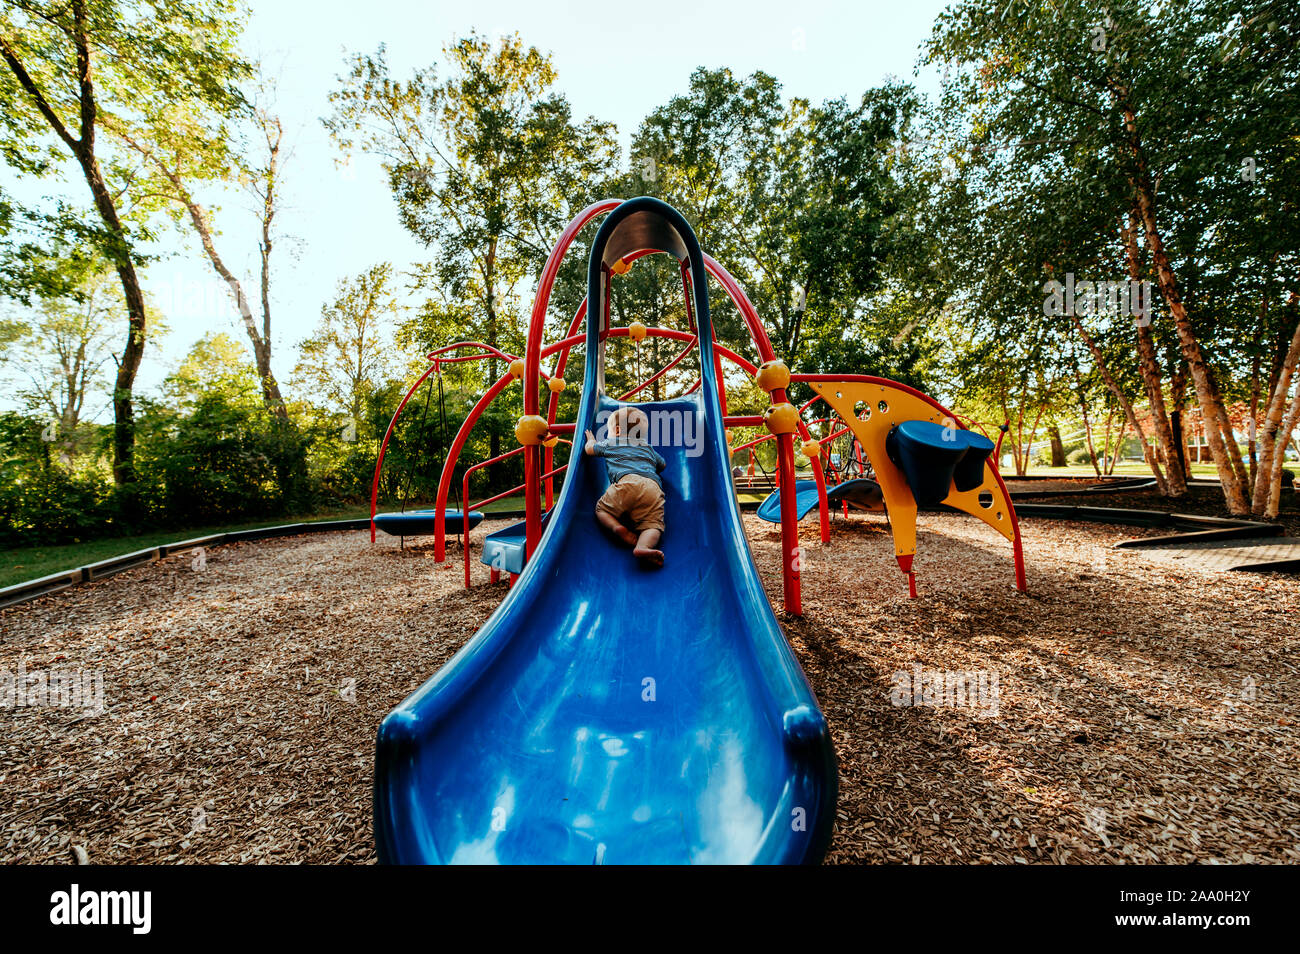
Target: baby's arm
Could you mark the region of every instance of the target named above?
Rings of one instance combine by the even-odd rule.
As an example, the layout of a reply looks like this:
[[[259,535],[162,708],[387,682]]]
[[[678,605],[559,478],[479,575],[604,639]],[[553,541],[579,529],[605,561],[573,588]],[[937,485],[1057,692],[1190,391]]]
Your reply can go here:
[[[596,456],[596,440],[592,430],[588,429],[585,431],[586,441],[584,451],[588,456]]]

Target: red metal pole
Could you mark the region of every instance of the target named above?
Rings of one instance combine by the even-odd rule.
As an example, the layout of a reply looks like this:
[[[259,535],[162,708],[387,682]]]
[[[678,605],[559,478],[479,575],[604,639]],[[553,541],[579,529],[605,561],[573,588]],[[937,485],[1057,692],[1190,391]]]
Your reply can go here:
[[[428,377],[438,369],[439,361],[435,358],[430,366],[417,380],[406,393],[396,410],[385,432],[378,455],[372,482],[372,487],[370,507],[370,524],[371,542],[374,543],[376,538],[376,529],[374,521],[377,508],[377,495],[382,465],[388,444],[395,427],[396,422],[402,411],[413,394]]]
[[[725,382],[723,376],[722,361],[722,357],[717,348],[717,343],[716,334],[713,334],[713,341],[714,346],[713,353],[715,376],[717,381],[719,401],[722,414],[726,416],[728,410],[727,406]]]
[[[738,283],[725,268],[706,254],[704,258],[706,268],[721,284],[740,312],[762,361],[775,359],[775,352],[754,307]],[[819,516],[822,541],[827,543],[830,537],[828,508],[825,496],[825,477],[819,461],[813,469],[819,493]],[[810,432],[800,419],[800,434],[805,439],[810,439]],[[784,396],[779,400],[786,400]]]
[[[1027,583],[1021,532],[1015,508],[1000,472],[998,465],[992,460],[985,461],[1009,504],[1009,517],[1011,521],[1013,530],[1013,559],[1015,571],[1016,587],[1021,592],[1027,592]]]
[[[586,316],[587,302],[585,296],[567,330],[566,338],[574,337]],[[554,377],[562,378],[572,348],[567,346],[560,350],[555,364]],[[554,424],[560,397],[559,393],[552,392],[548,401],[547,420],[549,424]],[[553,479],[548,477],[545,481],[545,498],[547,511],[553,506]],[[545,470],[550,471],[554,464],[553,448],[547,447],[545,451]]]
[[[787,613],[802,615],[800,573],[800,551],[798,543],[798,520],[794,490],[795,486],[793,439],[791,434],[778,435],[779,473],[781,477],[780,510],[781,515],[784,604]]]
[[[542,344],[550,298],[557,275],[566,253],[580,231],[591,220],[623,204],[621,199],[606,199],[591,204],[570,221],[551,252],[539,280],[531,314],[525,355],[524,398],[524,414],[537,415],[539,410],[538,389]],[[541,536],[539,457],[534,447],[531,452],[525,454],[525,483],[528,487],[525,504],[525,560],[530,557]],[[586,386],[592,386],[594,382],[585,382]]]
[[[460,427],[449,451],[440,480],[435,512],[435,562],[443,562],[445,558],[445,511],[447,498],[450,487],[454,465],[474,425],[484,410],[513,380],[511,375],[507,372],[480,397]]]

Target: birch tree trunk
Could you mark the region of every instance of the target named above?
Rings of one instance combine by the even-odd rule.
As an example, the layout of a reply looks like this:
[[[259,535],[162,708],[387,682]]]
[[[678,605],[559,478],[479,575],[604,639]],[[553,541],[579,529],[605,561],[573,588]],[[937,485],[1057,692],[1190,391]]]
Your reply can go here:
[[[1072,353],[1074,374],[1076,383],[1076,393],[1078,397],[1086,444],[1091,462],[1097,477],[1102,477],[1101,463],[1098,461],[1093,437],[1091,420],[1088,412],[1087,399],[1077,358],[1073,358]]]
[[[1244,516],[1250,513],[1238,467],[1234,466],[1229,445],[1231,427],[1211,377],[1210,370],[1184,305],[1178,280],[1166,253],[1157,220],[1149,167],[1139,135],[1135,113],[1127,101],[1121,101],[1128,143],[1135,165],[1136,202],[1146,235],[1146,240],[1163,298],[1170,311],[1183,355],[1186,360],[1206,426],[1206,434],[1222,485],[1227,507],[1232,514]]]
[[[1115,397],[1124,413],[1124,418],[1128,425],[1132,427],[1142,445],[1144,457],[1156,480],[1160,494],[1168,495],[1168,482],[1154,451],[1147,443],[1144,431],[1136,416],[1131,404],[1106,364],[1103,353],[1076,316],[1071,316],[1076,329],[1092,355],[1104,382]],[[1118,449],[1122,450],[1123,434],[1122,430]]]
[[[263,323],[260,331],[240,281],[227,267],[216,249],[210,225],[203,209],[184,188],[177,177],[168,172],[168,176],[177,190],[186,208],[206,254],[214,269],[227,285],[235,301],[243,324],[253,349],[257,369],[262,388],[263,401],[268,411],[283,419],[288,419],[287,410],[278,384],[271,367],[271,357],[268,262],[270,253],[269,245],[263,247],[262,283]]]
[[[1162,376],[1150,328],[1148,303],[1148,319],[1135,316],[1135,328],[1138,348],[1139,366],[1153,420],[1153,427],[1166,475],[1169,496],[1180,497],[1186,495],[1187,487],[1182,467],[1178,466],[1178,454],[1164,396]],[[1131,208],[1127,225],[1123,230],[1130,282],[1140,282],[1142,273],[1137,237],[1139,228],[1138,213]]]
[[[1287,445],[1294,427],[1296,400],[1291,403],[1292,411],[1285,419],[1287,400],[1300,358],[1300,322],[1298,322],[1278,371],[1263,419],[1263,426],[1259,435],[1260,445],[1260,459],[1253,490],[1251,511],[1256,516],[1276,517],[1280,505],[1281,471]],[[1291,297],[1293,305],[1298,294],[1293,292]],[[1290,427],[1284,426],[1287,419],[1292,423]]]

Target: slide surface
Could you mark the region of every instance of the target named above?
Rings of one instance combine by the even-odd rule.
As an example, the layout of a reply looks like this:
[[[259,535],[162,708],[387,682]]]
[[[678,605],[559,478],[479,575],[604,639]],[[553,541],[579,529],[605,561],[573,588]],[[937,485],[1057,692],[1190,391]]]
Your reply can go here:
[[[502,604],[463,650],[383,721],[377,742],[374,827],[380,861],[392,863],[807,863],[820,861],[829,841],[836,795],[835,759],[825,720],[777,622],[749,552],[732,487],[711,356],[707,349],[699,361],[706,383],[697,393],[676,401],[637,405],[651,414],[669,413],[699,438],[695,447],[655,444],[666,461],[666,566],[659,571],[643,569],[593,519],[594,503],[608,484],[603,460],[576,453],[539,547]],[[697,246],[691,257],[700,339],[708,349],[707,300]],[[585,388],[578,433],[616,404]],[[588,381],[599,381],[602,349],[593,319],[588,338]],[[624,207],[612,211],[593,246],[599,256],[602,237]],[[667,237],[655,236],[640,247],[672,248]]]
[[[800,520],[818,505],[818,492],[816,482],[811,479],[798,479],[795,483],[796,513]],[[781,520],[780,511],[780,488],[770,493],[760,504],[756,512],[757,517],[767,522],[779,524]]]
[[[879,485],[875,481],[864,478],[857,478],[829,487],[827,491],[828,506],[834,507],[844,502],[857,509],[876,511],[883,511],[884,507]],[[816,482],[810,479],[800,479],[795,481],[796,513],[800,520],[818,506],[818,494]],[[772,523],[780,524],[780,489],[769,494],[757,508],[756,514],[760,519]]]

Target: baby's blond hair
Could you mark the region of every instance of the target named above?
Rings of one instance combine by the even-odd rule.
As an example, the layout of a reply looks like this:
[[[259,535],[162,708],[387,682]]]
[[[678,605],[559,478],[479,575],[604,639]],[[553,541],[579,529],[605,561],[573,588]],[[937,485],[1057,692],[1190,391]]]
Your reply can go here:
[[[632,436],[643,440],[647,439],[649,427],[648,418],[644,411],[635,407],[625,406],[617,409],[614,413],[611,420],[611,428],[614,434]]]

